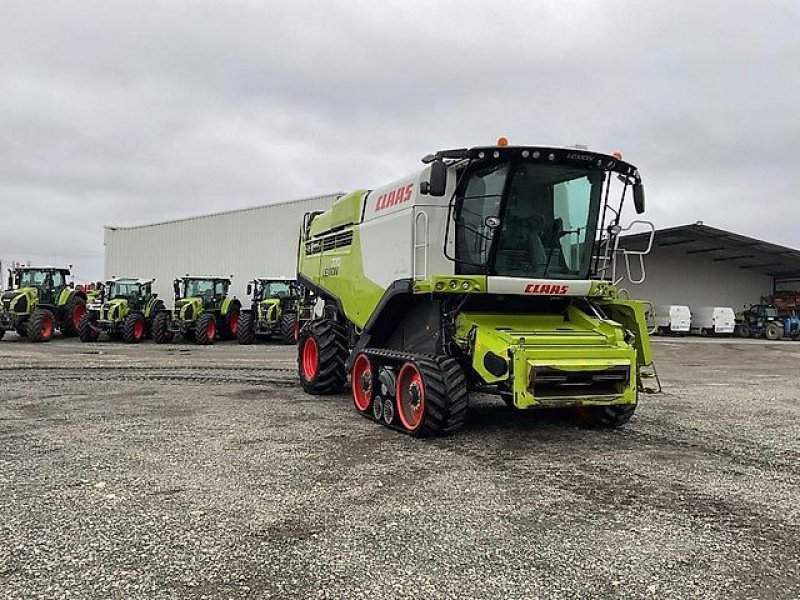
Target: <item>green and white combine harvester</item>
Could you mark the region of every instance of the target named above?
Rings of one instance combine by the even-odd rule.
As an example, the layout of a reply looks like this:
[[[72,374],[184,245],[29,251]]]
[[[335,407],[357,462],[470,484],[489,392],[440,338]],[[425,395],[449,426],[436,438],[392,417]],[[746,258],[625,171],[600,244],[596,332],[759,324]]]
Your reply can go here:
[[[87,306],[87,310],[80,323],[79,331],[81,342],[96,342],[102,332],[114,340],[121,339],[127,343],[138,343],[151,335],[155,316],[165,310],[165,305],[151,289],[155,279],[140,279],[123,277],[108,279],[98,290],[98,293]]]
[[[354,405],[362,415],[414,436],[432,436],[456,431],[464,422],[471,393],[493,393],[515,409],[567,408],[586,426],[615,427],[625,424],[634,413],[640,392],[658,391],[643,303],[630,299],[616,287],[630,274],[632,259],[638,259],[643,272],[643,251],[622,250],[619,235],[636,224],[654,231],[652,224],[637,220],[624,230],[619,224],[625,200],[632,196],[637,213],[644,212],[644,191],[638,170],[619,156],[568,148],[508,146],[503,138],[495,146],[443,151],[425,157],[422,171],[375,190],[359,190],[339,198],[329,211],[306,214],[301,230],[298,263],[298,282],[316,294],[325,306],[301,329],[298,345],[298,372],[306,393],[333,394],[342,392],[349,376]]]
[[[0,340],[4,337],[7,330],[15,330],[20,337],[27,338],[33,342],[46,342],[52,338],[57,329],[66,337],[78,336],[80,321],[85,313],[86,295],[83,291],[74,289],[74,285],[66,280],[70,277],[70,269],[47,266],[36,267],[28,266],[9,269],[8,288],[0,298]]]

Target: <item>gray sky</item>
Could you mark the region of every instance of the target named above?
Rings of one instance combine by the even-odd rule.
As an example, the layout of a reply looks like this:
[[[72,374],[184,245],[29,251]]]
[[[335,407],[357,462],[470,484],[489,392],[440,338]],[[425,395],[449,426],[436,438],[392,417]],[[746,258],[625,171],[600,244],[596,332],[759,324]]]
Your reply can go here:
[[[380,184],[416,169],[421,156],[437,149],[493,143],[501,134],[518,144],[585,144],[597,151],[619,150],[642,171],[648,195],[648,217],[660,227],[697,221],[795,247],[800,246],[799,167],[800,117],[800,3],[796,1],[616,2],[603,1],[291,2],[201,0],[165,2],[94,0],[43,2],[4,0],[0,16],[0,258],[75,264],[76,277],[90,279],[102,275],[102,225],[131,225]]]

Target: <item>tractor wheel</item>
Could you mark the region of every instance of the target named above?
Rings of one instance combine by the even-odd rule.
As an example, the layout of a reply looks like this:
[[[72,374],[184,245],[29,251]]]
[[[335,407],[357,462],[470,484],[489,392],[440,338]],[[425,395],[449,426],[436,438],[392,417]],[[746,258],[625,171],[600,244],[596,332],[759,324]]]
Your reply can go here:
[[[215,316],[213,313],[203,313],[197,320],[195,328],[195,342],[200,345],[210,345],[215,343],[217,331],[217,326]]]
[[[233,301],[229,307],[228,314],[222,317],[222,325],[221,338],[227,340],[236,339],[239,326],[239,319],[241,312],[241,304],[237,301]]]
[[[636,410],[637,404],[624,404],[620,405],[592,406],[581,406],[574,409],[574,414],[580,426],[590,428],[603,428],[608,429],[620,427],[628,422],[631,418]]]
[[[174,336],[173,332],[169,330],[170,314],[167,312],[158,312],[153,319],[153,337],[156,344],[162,344],[172,342]]]
[[[145,336],[145,331],[146,327],[145,320],[142,314],[137,312],[131,312],[126,318],[123,325],[123,339],[125,343],[132,344],[139,343]]]
[[[64,308],[64,312],[60,327],[62,334],[66,337],[74,337],[79,335],[80,324],[81,320],[86,312],[85,299],[77,294],[73,294],[67,302]]]
[[[297,313],[285,313],[280,317],[279,326],[282,343],[289,345],[297,343],[299,329],[298,328]]]
[[[767,340],[773,341],[780,340],[783,336],[783,328],[782,324],[773,321],[768,323],[765,329],[764,334]]]
[[[251,312],[240,312],[237,330],[237,340],[240,345],[252,345],[255,341],[255,329],[254,314]]]
[[[462,427],[468,406],[468,390],[465,376],[462,368],[454,359],[441,357],[420,357],[404,363],[397,374],[395,396],[397,417],[405,431],[415,437],[434,436],[454,431]]]
[[[18,335],[23,338],[27,337],[29,318],[24,318],[17,321],[15,330]]]
[[[90,313],[86,313],[81,320],[79,328],[79,337],[82,342],[96,342],[99,337],[99,332],[92,327],[95,318]]]
[[[152,339],[154,335],[153,330],[154,321],[156,315],[166,310],[163,302],[159,300],[155,304],[151,310],[150,317],[146,319],[145,332],[145,339]]]
[[[4,328],[0,327],[0,340],[2,340],[4,336],[6,331]]]
[[[336,394],[343,391],[347,378],[345,363],[348,355],[345,328],[333,319],[321,319],[310,323],[302,331],[298,344],[298,370],[303,388],[306,393],[318,395]]]
[[[28,324],[27,331],[28,337],[31,342],[44,342],[48,341],[52,338],[55,328],[55,318],[52,312],[46,309],[37,309],[34,312]]]

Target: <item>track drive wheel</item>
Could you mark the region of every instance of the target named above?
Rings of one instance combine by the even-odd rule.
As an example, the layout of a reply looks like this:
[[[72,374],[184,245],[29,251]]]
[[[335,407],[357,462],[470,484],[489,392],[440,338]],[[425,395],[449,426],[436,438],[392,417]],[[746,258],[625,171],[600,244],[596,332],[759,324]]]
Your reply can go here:
[[[368,356],[362,353],[356,357],[353,365],[351,375],[351,388],[354,404],[357,410],[362,413],[369,413],[377,386],[377,381],[376,372]],[[379,414],[377,418],[381,418]]]
[[[81,320],[86,312],[86,303],[84,298],[73,293],[65,305],[64,310],[63,318],[60,324],[60,330],[65,337],[74,337],[79,335],[80,324]]]
[[[123,326],[123,339],[125,343],[134,344],[141,342],[145,336],[146,326],[144,317],[141,313],[135,312],[131,312],[125,319]]]
[[[590,406],[580,406],[573,409],[574,414],[580,426],[588,428],[599,428],[610,429],[619,427],[627,423],[631,418],[635,412],[637,404],[624,404],[620,405]]]
[[[468,405],[468,393],[466,380],[462,367],[454,360],[447,357],[418,357],[403,364],[397,373],[395,396],[397,417],[405,431],[415,437],[435,436],[452,432],[462,427]]]
[[[55,328],[55,318],[53,313],[47,309],[36,309],[33,314],[28,324],[27,331],[29,340],[33,342],[44,342],[48,341],[52,338]]]
[[[94,320],[92,313],[85,313],[81,320],[79,328],[79,337],[82,342],[94,342],[98,340],[99,336],[99,332],[92,327]]]
[[[195,327],[195,342],[199,345],[213,345],[216,339],[217,327],[215,316],[213,313],[203,313],[197,320]]]
[[[282,342],[287,345],[297,344],[299,328],[298,329],[297,313],[288,312],[281,315],[279,322],[280,333]]]
[[[241,345],[250,345],[254,343],[256,338],[255,331],[254,313],[247,311],[242,311],[239,315],[236,335],[238,343]]]
[[[345,364],[348,354],[346,333],[343,326],[332,319],[321,319],[309,323],[301,332],[298,343],[298,371],[303,388],[306,393],[318,395],[329,394],[336,394],[342,392],[347,380]]]
[[[161,312],[156,314],[153,320],[153,336],[155,343],[160,344],[168,343],[173,341],[174,333],[169,330],[170,316],[169,312]]]

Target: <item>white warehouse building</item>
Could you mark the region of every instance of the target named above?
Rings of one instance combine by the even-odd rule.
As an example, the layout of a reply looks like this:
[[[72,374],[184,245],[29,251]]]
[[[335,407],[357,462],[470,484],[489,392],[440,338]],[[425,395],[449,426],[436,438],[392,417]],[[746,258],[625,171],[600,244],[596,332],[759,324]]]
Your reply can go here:
[[[304,213],[312,211],[327,210],[341,193],[322,196],[146,225],[127,227],[106,226],[104,233],[104,278],[127,276],[141,278],[156,278],[155,291],[171,306],[173,297],[172,283],[175,278],[187,275],[233,276],[231,292],[241,299],[245,297],[247,282],[254,277],[295,277],[298,237]]]

